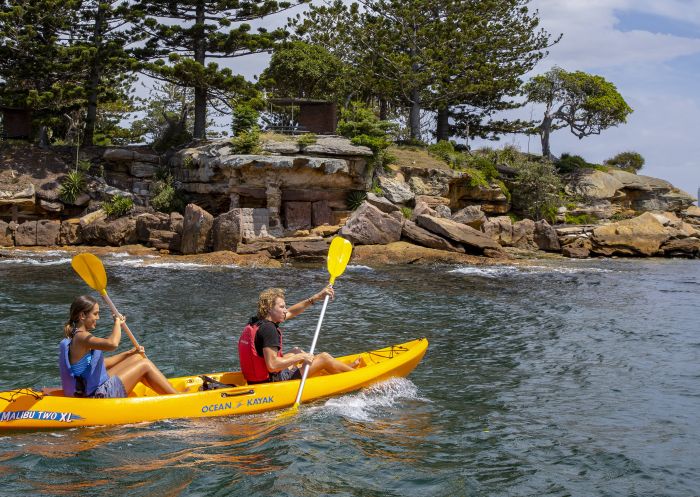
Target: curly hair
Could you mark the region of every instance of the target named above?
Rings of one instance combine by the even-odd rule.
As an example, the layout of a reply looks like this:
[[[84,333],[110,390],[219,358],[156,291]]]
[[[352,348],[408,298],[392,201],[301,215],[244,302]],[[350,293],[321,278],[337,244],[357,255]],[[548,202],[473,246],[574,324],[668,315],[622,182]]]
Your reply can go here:
[[[262,320],[268,315],[270,311],[273,307],[277,298],[285,299],[285,295],[284,290],[280,288],[268,288],[259,294],[257,317]]]

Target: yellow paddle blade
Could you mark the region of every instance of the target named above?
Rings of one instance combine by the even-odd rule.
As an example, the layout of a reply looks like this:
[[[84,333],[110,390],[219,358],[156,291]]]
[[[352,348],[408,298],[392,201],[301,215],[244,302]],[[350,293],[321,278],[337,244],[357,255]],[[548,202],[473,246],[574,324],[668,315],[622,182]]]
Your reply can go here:
[[[347,240],[338,236],[333,239],[330,245],[327,262],[328,271],[331,277],[330,280],[330,284],[334,283],[335,279],[343,273],[350,258],[352,251],[352,244]]]
[[[107,276],[103,265],[99,258],[90,253],[83,253],[77,255],[72,258],[71,264],[73,268],[84,281],[92,288],[103,294],[107,285]]]

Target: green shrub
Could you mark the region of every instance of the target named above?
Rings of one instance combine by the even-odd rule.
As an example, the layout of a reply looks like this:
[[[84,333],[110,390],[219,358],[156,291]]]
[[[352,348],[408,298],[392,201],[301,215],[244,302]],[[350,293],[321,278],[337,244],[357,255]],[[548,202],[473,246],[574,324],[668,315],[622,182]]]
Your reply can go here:
[[[385,137],[396,129],[396,125],[390,122],[380,120],[375,114],[373,110],[364,104],[359,102],[354,102],[347,108],[341,109],[340,118],[336,129],[337,133],[348,138],[353,138],[361,135],[365,135],[373,137]]]
[[[84,173],[88,173],[92,166],[91,162],[87,160],[79,160],[77,164],[77,169],[83,172]]]
[[[354,211],[355,210],[360,207],[367,197],[367,192],[359,190],[355,190],[350,192],[347,197],[346,201],[348,208]]]
[[[102,203],[102,208],[107,215],[115,217],[120,217],[126,214],[132,210],[133,206],[133,200],[129,197],[124,197],[120,195],[114,195],[111,200]]]
[[[565,174],[573,172],[585,168],[592,166],[584,160],[581,156],[565,153],[554,163],[557,169],[560,173]]]
[[[77,170],[68,173],[62,182],[59,189],[59,197],[64,203],[72,204],[80,194],[85,191],[87,184],[84,172]]]
[[[234,136],[238,136],[243,133],[247,132],[251,132],[254,128],[258,127],[258,123],[260,116],[260,112],[248,103],[236,105],[233,111],[232,122],[232,129]]]
[[[234,154],[256,154],[261,152],[260,141],[260,129],[256,126],[248,131],[243,131],[236,136],[230,139]]]
[[[404,217],[404,218],[409,219],[411,218],[413,211],[414,210],[409,207],[404,207],[401,207],[401,211]]]
[[[585,224],[597,224],[598,218],[590,214],[585,213],[578,215],[567,214],[565,216],[565,223],[568,224],[580,225]]]
[[[383,196],[383,191],[376,178],[375,178],[370,189],[370,192],[373,193],[378,196]]]
[[[481,171],[486,181],[489,182],[496,179],[500,177],[495,164],[492,160],[485,156],[479,155],[473,155],[468,160],[468,165]]]
[[[299,147],[303,150],[304,148],[317,142],[317,136],[313,133],[304,133],[297,138],[296,142]]]
[[[604,164],[611,166],[633,173],[635,173],[644,167],[645,159],[641,154],[633,151],[627,151],[618,154],[604,162]]]
[[[469,176],[469,185],[474,188],[479,187],[487,188],[490,186],[482,171],[478,169],[472,167],[468,167],[462,170]]]
[[[465,162],[465,155],[455,150],[453,142],[442,140],[437,143],[428,146],[428,152],[432,155],[442,160],[449,165],[451,169],[460,170]]]
[[[174,187],[172,175],[164,168],[158,170],[156,174],[156,180],[151,187],[151,194],[150,205],[158,211],[167,213],[174,212],[178,212],[182,213],[185,209],[186,203],[184,196],[181,192]]]

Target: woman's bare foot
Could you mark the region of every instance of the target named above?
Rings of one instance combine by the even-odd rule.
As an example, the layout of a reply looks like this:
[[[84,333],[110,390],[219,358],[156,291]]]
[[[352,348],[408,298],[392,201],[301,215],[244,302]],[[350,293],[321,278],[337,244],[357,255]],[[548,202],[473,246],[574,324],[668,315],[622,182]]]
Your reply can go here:
[[[356,369],[360,367],[364,367],[366,365],[365,362],[362,357],[359,357],[349,365],[354,369]]]

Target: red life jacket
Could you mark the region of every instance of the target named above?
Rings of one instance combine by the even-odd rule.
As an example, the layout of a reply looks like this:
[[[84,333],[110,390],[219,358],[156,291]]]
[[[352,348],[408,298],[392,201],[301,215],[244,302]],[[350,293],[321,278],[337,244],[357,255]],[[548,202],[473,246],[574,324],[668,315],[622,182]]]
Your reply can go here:
[[[265,361],[264,356],[259,355],[255,346],[255,337],[261,322],[259,321],[254,323],[249,323],[244,329],[238,341],[238,350],[241,369],[246,381],[251,382],[261,382],[269,380],[269,373]],[[280,347],[277,353],[278,357],[282,357],[282,333],[278,330]]]

